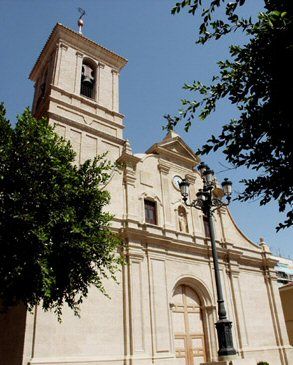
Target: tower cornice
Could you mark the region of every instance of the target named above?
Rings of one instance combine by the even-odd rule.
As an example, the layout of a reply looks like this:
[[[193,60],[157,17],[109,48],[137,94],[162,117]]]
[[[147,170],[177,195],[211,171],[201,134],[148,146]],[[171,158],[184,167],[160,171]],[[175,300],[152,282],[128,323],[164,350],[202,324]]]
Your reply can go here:
[[[98,59],[102,60],[106,64],[107,64],[114,69],[114,71],[118,72],[126,65],[128,61],[124,58],[117,54],[100,45],[89,39],[83,35],[76,32],[70,29],[59,23],[57,23],[53,29],[35,64],[28,78],[35,81],[38,74],[38,70],[40,66],[46,62],[47,58],[56,47],[56,43],[62,46],[67,44],[72,45],[79,51],[83,54]]]

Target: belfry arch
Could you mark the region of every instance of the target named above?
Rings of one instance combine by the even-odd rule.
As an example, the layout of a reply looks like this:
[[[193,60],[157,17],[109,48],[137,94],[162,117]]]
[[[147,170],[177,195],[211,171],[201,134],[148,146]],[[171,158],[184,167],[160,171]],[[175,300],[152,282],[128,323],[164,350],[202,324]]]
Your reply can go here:
[[[203,362],[211,361],[217,357],[216,353],[213,353],[215,348],[215,338],[216,334],[214,325],[215,321],[216,308],[211,301],[211,296],[205,285],[197,278],[188,276],[178,279],[170,295],[170,305],[172,326],[174,351],[176,359],[174,364],[183,365],[198,365]]]

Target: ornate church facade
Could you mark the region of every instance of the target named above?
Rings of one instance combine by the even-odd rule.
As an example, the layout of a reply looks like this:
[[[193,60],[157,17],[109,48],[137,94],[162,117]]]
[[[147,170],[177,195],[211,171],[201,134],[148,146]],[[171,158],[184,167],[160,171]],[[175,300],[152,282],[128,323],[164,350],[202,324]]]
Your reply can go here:
[[[154,144],[143,154],[133,154],[130,143],[123,138],[123,116],[119,111],[119,75],[127,60],[60,24],[56,24],[30,75],[30,79],[35,83],[33,110],[35,117],[46,115],[59,134],[70,141],[76,153],[76,164],[107,151],[110,159],[119,163],[120,167],[114,170],[106,187],[111,195],[110,212],[114,214],[113,229],[121,234],[126,244],[128,264],[123,267],[118,277],[119,285],[111,281],[104,282],[110,300],[92,288],[88,298],[81,307],[81,318],[76,318],[70,310],[65,309],[61,325],[55,315],[38,308],[23,317],[21,328],[14,323],[18,316],[17,310],[6,316],[6,339],[10,343],[2,353],[3,365],[152,365],[198,365],[204,363],[227,364],[218,360],[215,323],[217,319],[216,290],[209,229],[206,219],[200,211],[184,206],[177,182],[183,178],[189,180],[191,199],[202,186],[202,181],[195,169],[200,160],[178,134],[170,131],[163,140]],[[274,269],[275,263],[266,244],[254,244],[240,231],[227,208],[220,208],[215,215],[215,230],[222,284],[228,317],[233,323],[232,330],[234,346],[237,351],[233,364],[255,365],[262,360],[272,365],[289,365],[293,363],[292,348],[288,341]],[[23,333],[21,347],[19,343],[20,332]]]

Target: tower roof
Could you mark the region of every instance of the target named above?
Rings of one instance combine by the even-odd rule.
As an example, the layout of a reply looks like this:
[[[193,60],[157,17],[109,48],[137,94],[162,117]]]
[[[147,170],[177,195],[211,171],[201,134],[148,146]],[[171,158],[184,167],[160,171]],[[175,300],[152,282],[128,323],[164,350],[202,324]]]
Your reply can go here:
[[[64,41],[64,42],[72,45],[81,52],[85,53],[88,56],[95,58],[102,59],[106,63],[117,69],[119,71],[126,65],[128,61],[126,59],[89,39],[83,35],[70,29],[71,28],[66,27],[60,23],[57,23],[53,29],[35,64],[29,76],[31,80],[35,81],[35,75],[37,74],[37,70],[42,64],[46,62],[52,51],[58,41]]]

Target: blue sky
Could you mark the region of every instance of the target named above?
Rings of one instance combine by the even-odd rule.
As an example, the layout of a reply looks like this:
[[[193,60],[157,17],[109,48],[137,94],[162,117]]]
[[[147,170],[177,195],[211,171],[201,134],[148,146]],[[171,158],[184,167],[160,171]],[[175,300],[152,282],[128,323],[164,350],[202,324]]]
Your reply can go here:
[[[226,57],[228,53],[228,45],[232,42],[243,43],[245,40],[241,34],[203,46],[195,45],[195,29],[198,19],[183,13],[177,16],[171,16],[170,10],[175,1],[169,0],[94,0],[90,1],[60,0],[40,1],[34,0],[0,0],[0,22],[1,26],[0,45],[1,52],[0,63],[1,86],[0,91],[0,101],[4,101],[10,120],[15,120],[15,116],[23,111],[26,106],[31,106],[33,93],[33,84],[27,78],[33,65],[56,22],[77,30],[78,7],[83,7],[86,11],[84,33],[87,37],[127,58],[129,62],[120,75],[120,110],[125,116],[125,137],[129,139],[135,152],[144,152],[154,143],[160,141],[166,133],[162,129],[164,114],[174,114],[180,106],[180,98],[187,96],[182,89],[183,84],[194,80],[209,81],[217,69],[216,61]],[[258,242],[259,237],[263,236],[274,252],[293,258],[292,229],[275,233],[275,227],[282,218],[275,203],[262,207],[257,201],[244,203],[232,202],[231,211],[240,229],[254,242]],[[195,150],[202,145],[211,134],[216,134],[221,130],[221,126],[232,117],[234,111],[228,102],[222,102],[215,113],[206,121],[196,121],[188,134],[179,127],[177,131],[187,143]],[[236,191],[241,191],[241,186],[238,181],[252,174],[244,169],[221,172],[226,164],[222,153],[216,153],[203,159],[216,171],[219,181],[227,176],[232,180]],[[261,0],[249,0],[243,11],[248,14],[255,14],[262,4]]]

